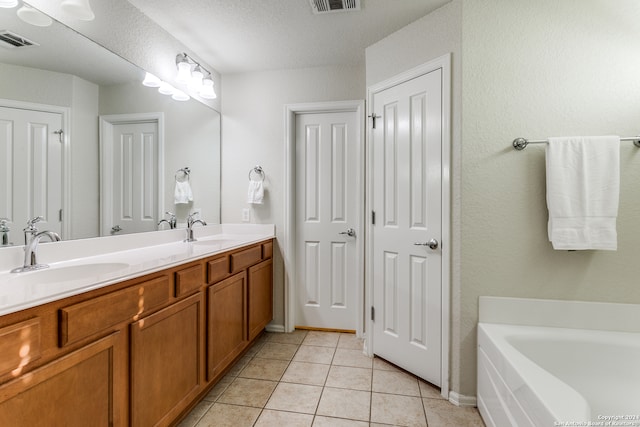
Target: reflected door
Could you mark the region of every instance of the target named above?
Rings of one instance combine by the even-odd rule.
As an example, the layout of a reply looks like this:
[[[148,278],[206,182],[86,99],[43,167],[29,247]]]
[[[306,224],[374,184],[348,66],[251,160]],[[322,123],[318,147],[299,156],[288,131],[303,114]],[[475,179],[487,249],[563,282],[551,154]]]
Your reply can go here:
[[[297,301],[296,326],[349,330],[355,330],[358,310],[357,305],[358,276],[357,247],[358,209],[357,193],[358,147],[357,134],[358,118],[356,112],[311,113],[296,115],[296,213]],[[354,229],[353,233],[347,235],[348,229]]]
[[[373,332],[373,352],[436,385],[441,385],[441,287],[442,275],[440,242],[442,231],[441,205],[442,185],[442,70],[438,69],[432,72],[374,94],[372,110],[377,119],[375,129],[370,133],[373,158],[373,180],[372,203],[376,218],[373,227],[373,303],[374,309]]]
[[[113,124],[112,164],[111,223],[106,223],[108,230],[102,230],[104,234],[134,233],[138,232],[153,231],[157,229],[158,211],[158,124],[155,120],[151,122],[121,123]]]
[[[2,177],[0,181],[0,217],[9,219],[9,225],[12,230],[11,241],[15,244],[25,244],[21,232],[28,220],[37,216],[45,217],[36,226],[41,230],[49,230],[62,234],[62,153],[63,145],[60,141],[61,135],[54,133],[62,129],[63,114],[16,108],[0,107],[0,160]]]

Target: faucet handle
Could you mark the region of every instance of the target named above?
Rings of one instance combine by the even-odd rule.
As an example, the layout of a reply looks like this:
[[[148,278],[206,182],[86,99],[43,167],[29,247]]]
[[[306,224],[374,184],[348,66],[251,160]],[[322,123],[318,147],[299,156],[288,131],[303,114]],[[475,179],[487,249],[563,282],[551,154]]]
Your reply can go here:
[[[37,216],[37,217],[31,219],[27,221],[27,227],[28,229],[32,229],[35,228],[35,223],[36,223],[43,220],[45,218],[41,216]]]
[[[7,224],[9,222],[8,218],[0,218],[0,232],[7,232],[11,230]]]

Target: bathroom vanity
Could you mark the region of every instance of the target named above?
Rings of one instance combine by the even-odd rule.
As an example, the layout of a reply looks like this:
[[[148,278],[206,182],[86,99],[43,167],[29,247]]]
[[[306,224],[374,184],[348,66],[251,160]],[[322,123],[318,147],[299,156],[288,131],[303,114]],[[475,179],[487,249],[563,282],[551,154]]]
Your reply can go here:
[[[121,271],[120,276],[59,293],[63,298],[49,297],[50,301],[1,315],[0,323],[0,425],[30,426],[63,424],[67,426],[131,425],[136,426],[171,425],[194,406],[259,335],[272,318],[272,272],[273,232],[246,236],[208,237],[192,243],[178,242],[102,254],[86,259],[75,260],[72,266],[51,265],[49,273],[66,269],[71,274],[83,265],[98,271],[101,265],[136,265]],[[23,278],[22,286],[33,287],[37,285]],[[156,252],[166,255],[158,260]],[[117,258],[130,262],[112,262]],[[7,284],[6,274],[0,274]]]

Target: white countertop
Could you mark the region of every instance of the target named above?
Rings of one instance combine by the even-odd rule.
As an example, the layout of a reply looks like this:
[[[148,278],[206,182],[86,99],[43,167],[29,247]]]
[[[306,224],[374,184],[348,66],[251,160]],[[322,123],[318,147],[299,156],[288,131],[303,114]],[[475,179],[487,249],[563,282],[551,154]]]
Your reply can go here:
[[[38,248],[38,263],[50,265],[47,269],[23,273],[10,273],[11,269],[22,266],[24,259],[24,246],[0,248],[0,315],[4,315],[96,289],[161,270],[275,237],[274,225],[250,224],[224,224],[193,228],[197,242],[183,242],[186,233],[184,229],[48,243],[41,243]]]

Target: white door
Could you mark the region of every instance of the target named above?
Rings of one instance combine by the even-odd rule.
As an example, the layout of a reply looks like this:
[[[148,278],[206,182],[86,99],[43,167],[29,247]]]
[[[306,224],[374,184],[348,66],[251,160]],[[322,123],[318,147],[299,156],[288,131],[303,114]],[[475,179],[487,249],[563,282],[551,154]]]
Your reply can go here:
[[[442,279],[441,252],[442,220],[441,216],[442,174],[442,71],[439,69],[374,94],[371,109],[376,118],[370,146],[373,151],[373,179],[372,204],[375,215],[372,256],[373,270],[373,304],[374,310],[373,333],[373,352],[407,370],[436,385],[441,385],[441,283]],[[431,240],[433,248],[427,245]]]
[[[359,281],[357,247],[356,241],[359,237],[357,174],[359,170],[358,112],[336,112],[332,113],[309,113],[296,115],[296,222],[297,298],[295,322],[297,326],[345,330],[356,330],[358,310],[357,300]]]
[[[138,232],[153,231],[157,229],[158,215],[158,124],[156,120],[149,122],[121,123],[113,124],[111,194],[111,221],[104,224],[103,234],[133,233]]]
[[[63,145],[60,141],[61,135],[53,132],[62,130],[63,114],[16,108],[0,107],[0,161],[2,177],[0,181],[0,217],[9,219],[9,223],[12,230],[11,239],[14,244],[25,244],[21,232],[29,219],[39,216],[45,218],[37,224],[39,230],[49,230],[62,234],[61,210],[62,206],[62,153]]]

